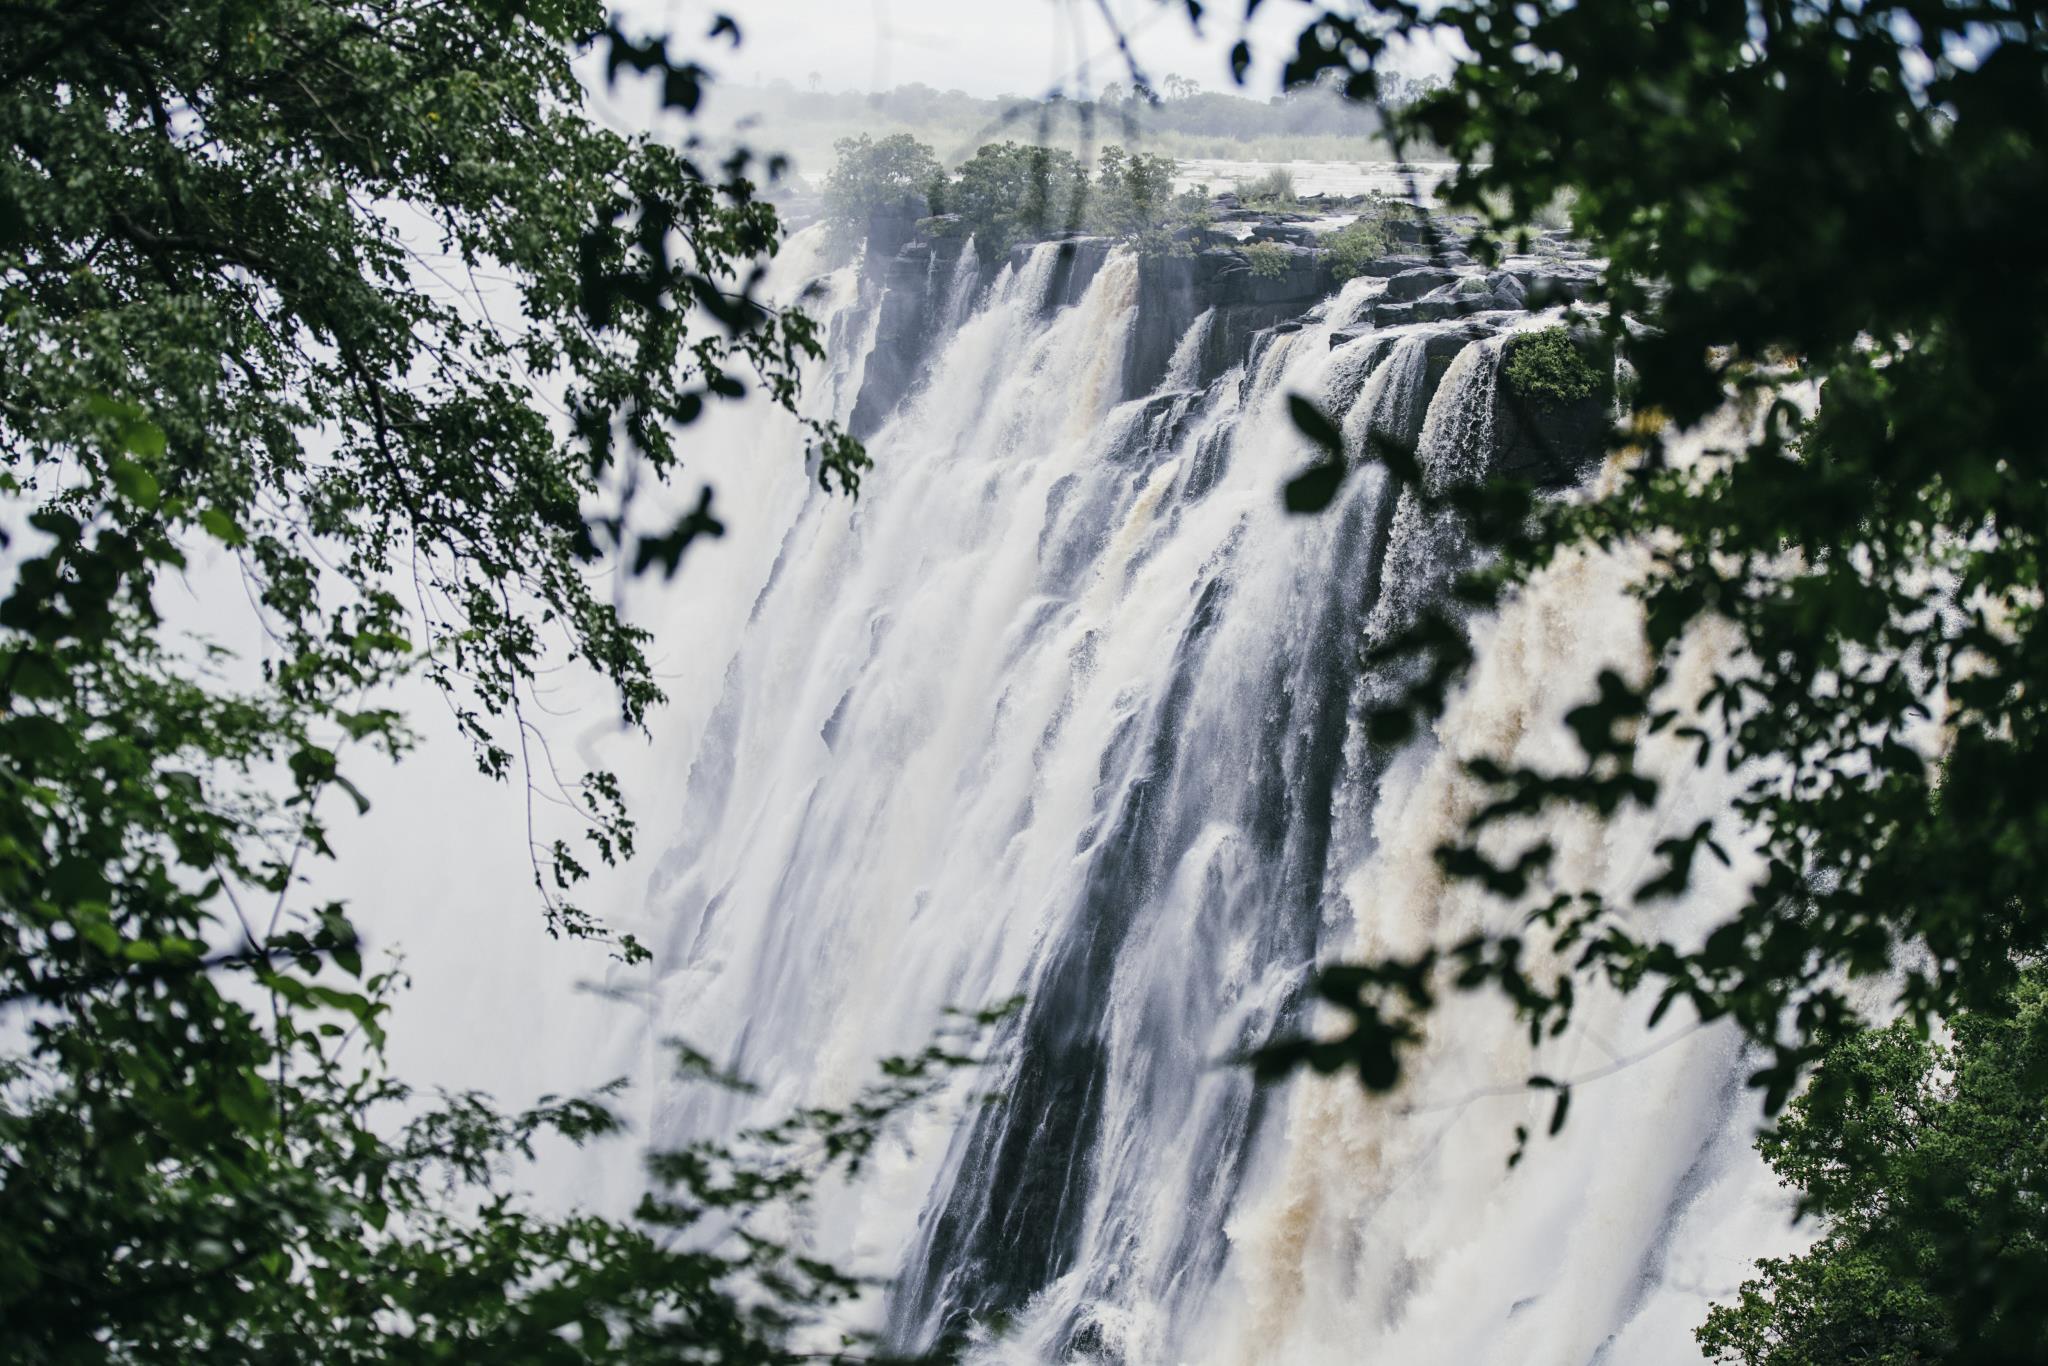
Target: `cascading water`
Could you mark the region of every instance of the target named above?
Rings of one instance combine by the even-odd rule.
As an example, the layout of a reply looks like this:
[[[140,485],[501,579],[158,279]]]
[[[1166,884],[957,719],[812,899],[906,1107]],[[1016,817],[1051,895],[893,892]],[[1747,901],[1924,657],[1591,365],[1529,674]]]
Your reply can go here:
[[[1307,457],[1284,406],[1298,392],[1342,415],[1350,442],[1412,441],[1430,487],[1484,477],[1492,451],[1499,341],[1468,322],[1358,329],[1383,283],[1363,279],[1214,364],[1231,333],[1216,307],[1194,310],[1148,392],[1128,393],[1147,289],[1134,256],[1048,244],[1021,251],[984,283],[969,247],[946,269],[932,256],[922,379],[869,439],[877,463],[857,503],[782,490],[754,500],[737,534],[774,547],[746,619],[706,633],[724,673],[704,708],[675,834],[648,907],[658,971],[656,1022],[762,1086],[757,1096],[675,1087],[655,1098],[657,1145],[853,1094],[879,1057],[921,1047],[953,1007],[1024,997],[976,1086],[1001,1102],[930,1110],[866,1180],[821,1202],[813,1231],[823,1249],[894,1283],[873,1324],[904,1349],[959,1335],[989,1362],[1686,1361],[1690,1328],[1783,1214],[1747,1150],[1740,1059],[1726,1036],[1673,1023],[1648,1032],[1634,1003],[1591,999],[1573,1032],[1534,1051],[1497,1000],[1449,1000],[1399,1092],[1371,1098],[1343,1079],[1264,1088],[1227,1060],[1282,1030],[1312,1025],[1303,990],[1317,960],[1445,943],[1512,913],[1442,880],[1430,854],[1476,803],[1458,761],[1484,751],[1534,761],[1569,756],[1560,717],[1601,665],[1642,669],[1619,560],[1560,564],[1496,618],[1474,623],[1481,664],[1434,734],[1393,752],[1365,742],[1359,718],[1393,683],[1365,667],[1366,652],[1438,596],[1466,555],[1453,525],[1367,467],[1322,516],[1290,517],[1276,489]],[[1700,780],[1667,784],[1665,808],[1617,827],[1547,828],[1571,877],[1619,892],[1639,882],[1654,841],[1715,809],[1725,793]],[[834,342],[814,400],[845,417],[859,393],[880,309],[849,266],[812,299]],[[1510,1171],[1511,1131],[1541,1104],[1519,1085],[1532,1071],[1573,1077],[1626,1063],[1625,1080],[1587,1081],[1568,1128]],[[1742,874],[1739,864],[1667,914],[1682,936]],[[1703,639],[1689,656],[1695,685],[1717,656]]]

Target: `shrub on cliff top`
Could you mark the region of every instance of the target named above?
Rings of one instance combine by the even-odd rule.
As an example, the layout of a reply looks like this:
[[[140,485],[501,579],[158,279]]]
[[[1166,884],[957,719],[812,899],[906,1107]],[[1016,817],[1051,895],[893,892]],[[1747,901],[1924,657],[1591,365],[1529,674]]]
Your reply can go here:
[[[1253,275],[1264,278],[1277,277],[1288,273],[1290,252],[1276,243],[1258,241],[1247,243],[1239,249],[1249,265]]]
[[[1178,166],[1173,158],[1141,152],[1128,152],[1113,144],[1103,149],[1097,168],[1094,190],[1085,218],[1087,228],[1129,242],[1143,255],[1183,253],[1191,249],[1187,238],[1210,225],[1210,196],[1206,184],[1175,193],[1173,186]]]
[[[972,234],[978,253],[992,262],[1016,244],[1084,228],[1090,190],[1088,174],[1074,154],[1061,150],[1007,141],[983,146],[960,168],[945,191],[949,209],[961,215],[962,230]]]
[[[1265,175],[1248,181],[1238,182],[1233,188],[1241,203],[1249,207],[1289,207],[1299,202],[1293,175],[1286,167],[1275,167]]]
[[[1117,236],[1133,236],[1166,220],[1174,201],[1173,180],[1177,167],[1172,158],[1141,152],[1126,152],[1121,146],[1104,147],[1098,161],[1093,195],[1086,216],[1089,227]]]
[[[1540,409],[1552,410],[1590,398],[1602,389],[1602,377],[1581,354],[1565,327],[1560,326],[1518,335],[1507,343],[1505,375],[1514,393]]]
[[[1354,222],[1322,238],[1322,244],[1329,253],[1335,279],[1342,282],[1361,274],[1366,262],[1386,254],[1389,244],[1385,225],[1387,206],[1383,198],[1375,194],[1366,204]]]

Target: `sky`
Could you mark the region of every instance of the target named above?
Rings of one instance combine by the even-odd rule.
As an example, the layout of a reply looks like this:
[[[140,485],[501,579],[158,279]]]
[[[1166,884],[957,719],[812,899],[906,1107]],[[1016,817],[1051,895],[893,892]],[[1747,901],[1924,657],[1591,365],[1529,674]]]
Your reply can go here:
[[[1190,24],[1183,0],[630,0],[618,7],[642,26],[690,36],[707,32],[714,13],[730,12],[746,37],[738,52],[679,46],[729,80],[753,85],[780,79],[808,89],[814,74],[827,90],[877,90],[916,82],[979,96],[1095,93],[1109,81],[1130,79],[1103,10],[1114,13],[1147,77],[1157,86],[1171,72],[1214,90],[1233,90],[1227,53],[1245,28],[1240,0],[1209,0],[1199,37]],[[1299,0],[1266,0],[1249,32],[1256,59],[1244,92],[1261,98],[1277,92],[1279,66],[1313,7]]]

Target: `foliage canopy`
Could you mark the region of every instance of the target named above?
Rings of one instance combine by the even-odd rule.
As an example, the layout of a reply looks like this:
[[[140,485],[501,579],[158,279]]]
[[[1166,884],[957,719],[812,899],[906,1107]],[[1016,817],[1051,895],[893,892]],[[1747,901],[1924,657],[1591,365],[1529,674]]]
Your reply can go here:
[[[1851,1036],[1832,1048],[1816,1069],[1825,1083],[1795,1099],[1758,1146],[1775,1171],[1824,1222],[1820,1240],[1801,1256],[1765,1261],[1734,1303],[1715,1308],[1698,1337],[1714,1358],[1750,1366],[1817,1366],[1857,1361],[1903,1366],[1956,1359],[2033,1360],[2048,1329],[2038,1290],[2048,1279],[2048,1113],[2039,1102],[2048,1081],[2048,975],[2034,968],[1999,1011],[1959,1014],[1950,1044],[1932,1043],[1906,1022]]]
[[[1039,238],[1062,227],[1078,230],[1086,220],[1090,187],[1088,170],[1073,153],[1064,150],[1009,141],[982,146],[958,168],[944,195],[948,208],[960,216],[960,231],[971,235],[983,260],[999,260],[1014,244]]]
[[[601,676],[632,725],[660,698],[643,645],[602,585],[611,571],[673,570],[693,537],[719,533],[707,489],[684,518],[653,525],[633,491],[681,470],[680,436],[707,406],[755,391],[793,411],[801,362],[819,349],[811,321],[755,297],[782,230],[739,156],[719,164],[591,121],[571,60],[598,44],[611,66],[654,74],[671,109],[694,110],[704,73],[610,30],[594,2],[391,6],[374,0],[109,4],[9,6],[0,141],[0,445],[10,567],[0,602],[0,1173],[0,1355],[11,1361],[783,1360],[792,1328],[854,1286],[754,1224],[755,1209],[800,1198],[822,1163],[858,1161],[889,1117],[960,1058],[945,1048],[899,1062],[849,1110],[807,1112],[735,1153],[709,1145],[666,1156],[636,1223],[534,1215],[512,1199],[506,1172],[546,1132],[582,1142],[617,1128],[603,1094],[501,1115],[479,1096],[414,1097],[380,1065],[394,973],[368,967],[344,906],[306,903],[304,864],[328,853],[326,817],[357,793],[343,771],[351,746],[401,753],[412,737],[382,689],[411,670],[439,684],[486,774],[564,786],[588,839],[535,839],[534,876],[555,932],[611,940],[569,897],[587,861],[626,853],[633,826],[608,775],[557,776],[526,713],[536,673],[570,662]],[[225,557],[263,632],[257,657],[175,634],[157,599],[203,552]],[[813,426],[817,478],[851,489],[866,457],[834,427]]]
[[[1441,24],[1469,52],[1446,84],[1393,113],[1392,134],[1433,140],[1460,163],[1447,197],[1489,224],[1464,247],[1486,260],[1562,206],[1607,265],[1593,299],[1633,370],[1633,458],[1598,496],[1553,502],[1500,486],[1454,496],[1493,563],[1460,586],[1462,604],[1484,606],[1565,553],[1631,543],[1650,555],[1637,585],[1651,666],[1641,676],[1600,675],[1596,695],[1565,717],[1584,759],[1551,771],[1477,759],[1468,767],[1492,797],[1437,855],[1443,868],[1527,909],[1526,932],[1485,934],[1411,957],[1330,968],[1318,989],[1350,1022],[1338,1038],[1285,1041],[1264,1054],[1266,1067],[1354,1068],[1369,1087],[1389,1088],[1440,991],[1499,987],[1526,1019],[1532,1041],[1569,1023],[1578,985],[1591,978],[1737,1024],[1764,1057],[1751,1079],[1774,1114],[1809,1081],[1763,1150],[1828,1222],[1811,1254],[1773,1262],[1701,1331],[1708,1350],[1748,1364],[2034,1360],[2042,1340],[2040,964],[2048,957],[2048,634],[2041,611],[2048,486],[2035,393],[2048,348],[2034,320],[2048,301],[2048,269],[2028,243],[2048,218],[2048,11],[2038,3],[1673,0],[1603,4],[1469,0],[1440,7],[1375,0],[1341,12],[1325,6],[1300,33],[1287,81],[1341,80],[1350,98],[1372,101],[1393,42]],[[1554,850],[1539,834],[1489,841],[1522,818],[1571,809],[1602,819],[1659,801],[1660,785],[1637,764],[1645,737],[1669,730],[1745,783],[1733,811],[1661,843],[1657,868],[1618,902],[1553,876]],[[1375,656],[1416,661],[1409,697],[1371,718],[1375,739],[1396,742],[1439,711],[1470,658],[1455,612],[1442,610]],[[1700,858],[1755,848],[1763,865],[1729,916],[1701,941],[1668,934],[1657,911],[1692,885]],[[1665,687],[1683,639],[1710,622],[1739,642],[1701,697],[1676,698]],[[1558,341],[1523,340],[1508,363],[1526,395],[1578,390]],[[1763,415],[1739,447],[1682,460],[1682,439],[1733,400]],[[1855,1004],[1862,977],[1892,986],[1900,1019],[1873,1033]],[[2000,262],[1998,290],[1982,289],[1976,263]],[[1924,1042],[1943,1019],[1956,1033],[1953,1049]]]
[[[902,133],[875,140],[863,133],[834,143],[837,159],[824,185],[824,210],[843,243],[851,244],[865,231],[868,221],[880,212],[918,217],[942,211],[947,176],[931,148]]]
[[[1591,500],[1542,501],[1502,488],[1463,496],[1476,531],[1501,554],[1461,595],[1484,603],[1569,549],[1634,541],[1652,552],[1638,589],[1653,666],[1640,678],[1609,674],[1569,721],[1585,762],[1557,771],[1474,765],[1496,794],[1441,863],[1530,908],[1529,936],[1560,950],[1560,969],[1537,971],[1519,933],[1482,936],[1412,960],[1361,965],[1324,978],[1324,994],[1354,1021],[1342,1040],[1288,1045],[1268,1062],[1351,1068],[1386,1086],[1439,988],[1503,987],[1537,1035],[1570,1017],[1574,981],[1591,975],[1738,1025],[1770,1055],[1753,1079],[1774,1111],[1830,1043],[1860,1023],[1848,979],[1889,974],[1911,1019],[2000,1007],[2025,962],[2048,951],[2048,714],[2037,681],[2048,668],[2040,589],[2048,506],[2035,393],[2048,346],[2034,320],[2048,301],[2048,270],[2027,244],[2048,218],[2048,14],[2043,7],[1731,0],[1411,6],[1387,0],[1340,13],[1325,7],[1301,33],[1286,79],[1339,78],[1353,99],[1373,98],[1379,64],[1400,36],[1442,24],[1470,51],[1446,84],[1395,113],[1393,131],[1427,135],[1460,161],[1450,196],[1495,225],[1467,245],[1482,257],[1568,191],[1575,224],[1609,262],[1595,297],[1634,369],[1641,452],[1614,490]],[[1570,808],[1605,817],[1659,795],[1635,759],[1645,736],[1671,728],[1749,782],[1734,812],[1663,844],[1658,865],[1622,905],[1550,877],[1552,850],[1537,838],[1501,854],[1479,838],[1514,817]],[[1725,923],[1699,944],[1660,934],[1657,907],[1690,886],[1695,864],[1741,842],[1759,848],[1764,869]],[[1438,709],[1466,661],[1458,623],[1439,612],[1381,653],[1425,660],[1408,701],[1375,717],[1376,737],[1397,740]],[[1682,637],[1709,619],[1731,627],[1741,646],[1701,699],[1679,704],[1662,689]],[[1767,417],[1745,447],[1687,464],[1673,444],[1733,396],[1756,403]],[[2001,262],[1999,289],[1982,289],[1972,263]],[[1798,396],[1819,392],[1810,421]]]

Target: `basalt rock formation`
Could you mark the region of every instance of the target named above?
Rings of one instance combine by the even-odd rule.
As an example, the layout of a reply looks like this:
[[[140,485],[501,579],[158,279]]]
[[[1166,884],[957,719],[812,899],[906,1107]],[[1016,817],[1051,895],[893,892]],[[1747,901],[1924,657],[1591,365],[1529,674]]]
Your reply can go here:
[[[1263,254],[1256,269],[1242,242],[1208,231],[1186,251],[1143,255],[1137,262],[1137,314],[1124,355],[1121,393],[1126,399],[1203,388],[1255,358],[1262,339],[1294,327],[1337,295],[1341,283],[1304,214],[1264,214],[1225,206],[1219,218],[1253,224],[1250,237]],[[1542,233],[1539,253],[1487,269],[1449,246],[1473,226],[1467,219],[1393,219],[1388,235],[1401,249],[1354,266],[1354,274],[1387,281],[1356,318],[1333,334],[1333,343],[1377,331],[1390,343],[1410,329],[1426,334],[1425,401],[1457,353],[1473,342],[1516,327],[1528,313],[1585,299],[1598,269],[1562,232]],[[857,437],[872,437],[917,385],[935,339],[971,308],[1004,270],[1020,270],[1033,246],[1021,244],[994,262],[979,257],[952,219],[897,216],[870,223],[860,285],[876,331],[849,426]],[[1521,403],[1501,388],[1497,467],[1503,472],[1551,485],[1574,483],[1597,457],[1612,419],[1611,393],[1559,407]],[[1040,307],[1049,314],[1081,299],[1116,245],[1108,237],[1074,236],[1060,241]],[[1612,369],[1612,349],[1594,345],[1591,363]]]

